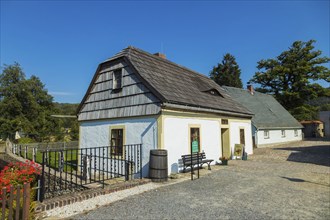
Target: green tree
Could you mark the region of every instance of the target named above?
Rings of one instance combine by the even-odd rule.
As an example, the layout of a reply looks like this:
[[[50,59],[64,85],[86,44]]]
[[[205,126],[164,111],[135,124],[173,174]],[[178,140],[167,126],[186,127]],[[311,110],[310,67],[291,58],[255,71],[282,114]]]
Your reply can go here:
[[[26,79],[25,75],[21,67],[17,62],[12,65],[5,65],[4,69],[0,76],[0,134],[3,138],[12,137],[16,131],[22,131],[32,137],[39,141],[48,135],[60,128],[54,119],[50,117],[51,114],[54,110],[53,99],[45,89],[43,84],[38,77],[32,75],[30,79]]]
[[[69,133],[65,136],[69,135],[71,140],[78,140],[79,134],[79,126],[77,118],[58,118],[56,119],[60,122],[62,130],[63,130],[69,129]],[[57,113],[63,115],[76,115],[77,107],[78,109],[79,104],[63,103],[54,103],[57,110]],[[61,138],[64,138],[64,134],[63,137]]]
[[[307,42],[297,41],[293,43],[289,49],[281,53],[277,58],[258,61],[258,70],[250,81],[250,83],[255,83],[260,85],[261,87],[256,89],[256,90],[274,95],[276,99],[298,119],[312,119],[311,112],[315,111],[315,108],[305,103],[318,97],[326,97],[330,95],[329,89],[324,88],[314,81],[321,80],[330,81],[330,72],[328,68],[323,65],[329,62],[330,58],[326,57],[321,57],[322,52],[319,50],[314,50],[314,46],[315,40],[311,40]],[[304,112],[306,112],[306,118],[304,118]]]
[[[209,74],[211,79],[221,86],[229,86],[233,87],[242,88],[243,86],[242,82],[240,78],[241,71],[238,65],[234,56],[228,53],[226,54],[225,54],[222,61],[218,65],[213,67],[213,69]]]

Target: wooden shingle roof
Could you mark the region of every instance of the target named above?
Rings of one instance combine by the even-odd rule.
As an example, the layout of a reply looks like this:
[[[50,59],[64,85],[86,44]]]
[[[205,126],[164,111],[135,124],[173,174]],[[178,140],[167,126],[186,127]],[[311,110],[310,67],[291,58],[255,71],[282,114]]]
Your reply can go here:
[[[252,114],[249,110],[232,99],[225,90],[212,80],[206,76],[174,63],[168,60],[133,47],[128,47],[121,52],[124,56],[124,54],[136,69],[139,74],[156,90],[161,94],[161,101],[164,103],[170,103],[207,109],[220,110],[245,114],[252,115]],[[214,95],[209,92],[213,91]]]
[[[148,88],[158,98],[162,104],[163,108],[167,107],[208,112],[218,113],[251,118],[253,114],[249,110],[232,99],[227,92],[212,80],[206,76],[179,65],[168,60],[131,46],[124,49],[112,57],[101,64],[101,65],[115,60],[124,58],[132,66]]]

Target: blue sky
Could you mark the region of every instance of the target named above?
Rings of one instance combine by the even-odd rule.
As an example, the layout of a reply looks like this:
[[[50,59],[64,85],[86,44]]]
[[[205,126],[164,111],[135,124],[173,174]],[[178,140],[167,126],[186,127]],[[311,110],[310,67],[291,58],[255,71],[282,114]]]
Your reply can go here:
[[[251,78],[257,70],[257,62],[262,59],[273,58],[289,47],[296,40],[307,41],[311,39],[316,39],[316,49],[322,50],[324,56],[330,56],[329,39],[330,26],[329,21],[330,1],[171,1],[19,1],[1,0],[0,59],[0,65],[12,64],[16,61],[21,64],[27,77],[34,75],[39,77],[56,102],[79,103],[84,95],[99,63],[110,57],[124,48],[131,45],[152,53],[159,52],[164,52],[169,60],[204,74],[208,75],[213,66],[220,62],[224,54],[228,52],[234,55],[242,71],[241,77],[244,84]],[[323,86],[327,86],[325,82],[320,82]]]

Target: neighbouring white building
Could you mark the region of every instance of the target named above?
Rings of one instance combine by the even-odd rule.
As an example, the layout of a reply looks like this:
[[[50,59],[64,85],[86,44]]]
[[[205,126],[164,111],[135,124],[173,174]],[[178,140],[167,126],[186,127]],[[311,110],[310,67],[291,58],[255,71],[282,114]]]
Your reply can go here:
[[[205,151],[207,158],[219,161],[220,155],[230,157],[234,149],[235,144],[244,144],[247,154],[253,154],[251,123],[252,113],[229,96],[226,91],[209,78],[172,62],[168,60],[161,54],[151,54],[136,48],[129,47],[99,65],[87,91],[79,107],[78,118],[80,125],[80,148],[84,148],[114,145],[122,146],[132,144],[142,144],[142,156],[143,176],[147,176],[149,168],[149,153],[151,149],[166,149],[168,153],[168,173],[181,171],[180,163],[181,155],[189,154],[193,141],[197,151]]]
[[[324,137],[326,137],[330,138],[330,111],[320,111],[319,114],[319,119],[324,123],[324,127],[323,134],[324,132]]]
[[[254,146],[259,148],[262,147],[272,146],[286,142],[299,141],[303,139],[302,128],[304,127],[271,95],[265,94],[258,92],[254,91],[253,87],[249,85],[247,90],[243,89],[231,87],[222,87],[229,93],[232,98],[250,110],[254,115],[252,119],[252,131]]]

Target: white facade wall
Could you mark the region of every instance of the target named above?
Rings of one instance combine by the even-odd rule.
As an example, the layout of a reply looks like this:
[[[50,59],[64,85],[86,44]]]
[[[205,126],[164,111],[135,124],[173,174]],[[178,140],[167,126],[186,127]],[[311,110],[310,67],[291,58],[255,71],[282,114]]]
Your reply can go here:
[[[319,118],[324,124],[324,136],[326,137],[330,137],[330,111],[320,111],[319,114]]]
[[[231,151],[233,154],[235,144],[240,144],[240,129],[244,129],[245,137],[245,151],[249,154],[253,154],[252,132],[251,129],[251,122],[237,122],[233,121],[235,122],[229,122],[230,128],[230,143]]]
[[[189,135],[190,127],[200,127],[200,140],[201,150],[205,151],[207,159],[214,159],[213,165],[215,161],[219,161],[219,157],[222,156],[221,137],[221,128],[220,119],[206,119],[184,118],[180,118],[168,116],[164,118],[163,125],[163,135],[164,139],[163,148],[168,151],[168,159],[169,173],[175,173],[182,170],[181,163],[181,155],[188,154],[190,153],[190,137]],[[240,138],[239,135],[239,129],[244,127],[245,133],[245,137],[247,149],[246,151],[251,155],[253,150],[252,145],[251,123],[229,122],[230,145],[233,151],[235,143],[239,143]],[[228,128],[227,124],[226,128]]]
[[[110,146],[110,126],[125,126],[125,138],[124,142],[126,145],[131,144],[142,144],[142,164],[143,170],[142,172],[144,177],[148,176],[149,166],[148,168],[150,149],[157,149],[157,122],[156,118],[149,117],[147,118],[125,119],[111,120],[84,122],[80,122],[80,148],[85,148],[105,146]]]
[[[192,117],[182,118],[167,116],[163,116],[162,127],[162,148],[168,150],[168,173],[177,172],[183,170],[180,165],[181,155],[190,154],[190,127],[200,127],[200,136],[201,150],[204,150],[208,159],[214,159],[213,165],[222,156],[221,135],[221,119],[200,119]],[[143,144],[142,150],[143,154],[142,158],[143,176],[147,177],[149,173],[149,164],[150,150],[160,148],[157,146],[158,140],[158,136],[157,119],[153,117],[144,117],[146,118],[124,119],[80,122],[80,148],[86,148],[104,146],[110,146],[110,128],[113,126],[124,126],[125,132],[125,138],[124,142],[126,145],[131,144]],[[245,134],[246,153],[253,154],[251,128],[251,124],[247,119],[247,122],[231,121],[229,118],[229,125],[224,125],[223,128],[229,128],[229,131],[231,152],[233,152],[235,144],[240,143],[239,129],[244,128]]]
[[[219,133],[220,126],[219,121],[215,120],[205,120],[186,118],[172,118],[166,117],[163,122],[164,142],[164,147],[168,152],[168,159],[169,173],[175,173],[181,170],[180,163],[181,155],[188,154],[190,153],[190,147],[189,126],[196,125],[200,127],[200,142],[201,150],[204,150],[208,159],[212,159],[217,160],[221,154],[220,141],[220,131]]]
[[[288,129],[286,130],[285,131],[285,137],[282,136],[282,130],[268,130],[269,132],[269,138],[268,138],[264,136],[264,131],[266,130],[256,130],[256,143],[257,147],[264,147],[293,141],[298,141],[302,140],[302,130],[300,129]],[[298,134],[298,136],[295,136],[295,134],[294,130],[297,130]]]

